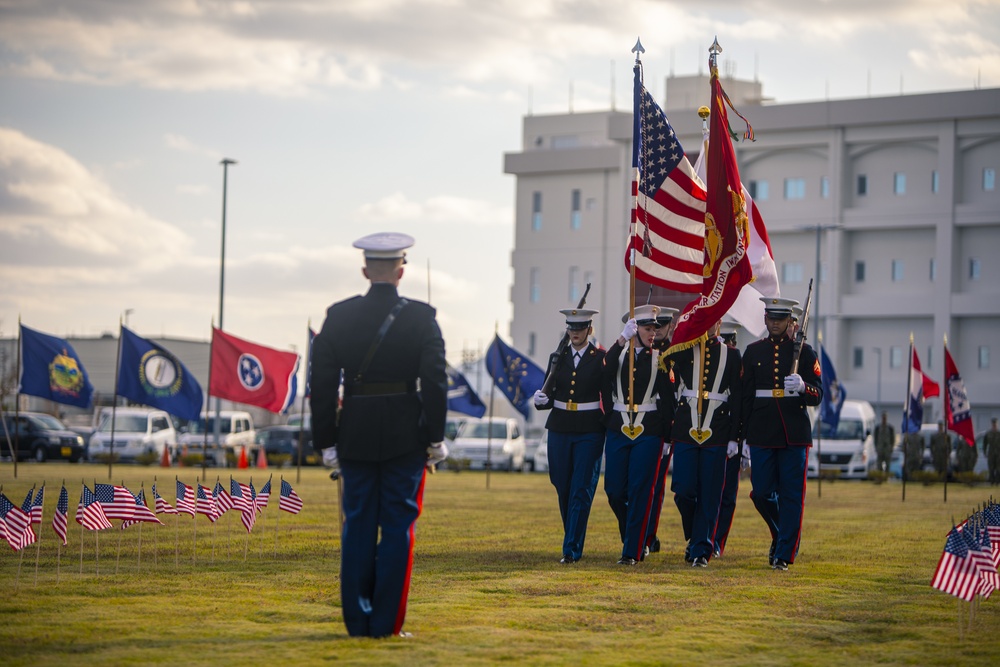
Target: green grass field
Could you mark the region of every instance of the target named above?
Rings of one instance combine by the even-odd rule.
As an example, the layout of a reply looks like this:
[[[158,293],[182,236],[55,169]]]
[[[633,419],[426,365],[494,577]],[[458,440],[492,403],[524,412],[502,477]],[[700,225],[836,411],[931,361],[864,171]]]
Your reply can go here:
[[[144,526],[141,535],[136,527],[99,533],[99,562],[95,557],[95,533],[84,534],[81,573],[81,529],[73,520],[82,480],[108,482],[107,467],[50,463],[21,465],[16,480],[8,463],[0,466],[2,491],[17,504],[33,483],[47,482],[40,552],[32,545],[22,555],[5,548],[0,557],[0,665],[187,664],[329,664],[467,665],[505,663],[552,665],[636,665],[997,664],[1000,660],[1000,596],[977,605],[971,620],[969,605],[928,586],[953,518],[960,520],[990,496],[990,487],[949,486],[946,504],[940,486],[908,485],[906,502],[901,502],[900,485],[824,481],[819,499],[815,482],[809,484],[803,539],[797,562],[786,572],[774,572],[766,565],[767,532],[748,498],[749,480],[744,480],[726,556],[699,570],[685,565],[678,514],[668,493],[659,532],[664,549],[633,569],[614,565],[621,552],[615,520],[599,485],[583,560],[572,566],[559,565],[562,535],[554,491],[544,474],[493,474],[487,491],[485,474],[442,472],[427,479],[424,516],[418,521],[415,563],[406,627],[413,639],[348,639],[340,618],[337,488],[322,469],[304,469],[297,484],[294,470],[210,471],[209,487],[222,472],[246,482],[251,472],[257,489],[274,472],[272,500],[248,540],[237,515],[225,515],[213,528],[204,517],[164,517],[165,527]],[[174,474],[194,485],[199,470],[118,466],[113,481],[137,491],[142,481],[152,505],[151,482],[158,475],[161,495],[174,503]],[[70,542],[58,556],[51,520],[63,478],[70,493]],[[306,504],[297,517],[278,511],[278,477],[283,473]]]

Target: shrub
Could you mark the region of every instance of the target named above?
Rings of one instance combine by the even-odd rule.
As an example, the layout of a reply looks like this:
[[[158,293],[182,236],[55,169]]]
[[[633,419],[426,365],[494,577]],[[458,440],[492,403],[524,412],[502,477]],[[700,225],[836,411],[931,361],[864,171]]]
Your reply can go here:
[[[140,465],[148,466],[160,460],[160,456],[154,451],[147,451],[135,457],[135,462]]]
[[[941,474],[935,471],[925,471],[921,470],[910,473],[910,481],[919,482],[926,486],[928,486],[936,482],[942,481],[943,478]]]
[[[189,454],[184,454],[179,457],[180,465],[183,467],[196,467],[201,465],[203,460],[203,455],[200,453],[187,453]]]
[[[449,456],[444,462],[449,470],[452,470],[457,473],[463,470],[468,470],[471,466],[471,460],[467,458],[457,458]]]
[[[987,481],[987,473],[978,473],[971,471],[965,472],[958,472],[954,475],[956,482],[962,483],[971,486]]]
[[[881,484],[887,481],[889,477],[889,472],[880,470],[869,470],[867,475],[867,479],[872,482],[876,484]]]
[[[106,464],[110,462],[114,463],[118,463],[120,460],[120,454],[115,454],[113,455],[109,453],[102,453],[98,454],[95,454],[91,459],[99,463]]]
[[[284,467],[290,465],[292,460],[292,455],[287,453],[270,453],[265,455],[269,466],[276,467]]]

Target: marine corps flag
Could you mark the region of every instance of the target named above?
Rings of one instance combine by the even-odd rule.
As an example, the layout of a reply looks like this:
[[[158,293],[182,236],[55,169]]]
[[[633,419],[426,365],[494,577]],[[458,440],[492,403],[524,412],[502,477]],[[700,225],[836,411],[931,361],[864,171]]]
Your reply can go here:
[[[263,408],[275,413],[280,413],[295,399],[293,380],[298,367],[299,357],[296,353],[281,351],[241,339],[226,333],[217,328],[213,328],[209,395]]]
[[[473,389],[463,374],[449,364],[447,368],[448,390],[448,410],[462,413],[478,418],[482,417],[486,411],[486,406]]]
[[[535,391],[541,388],[544,382],[544,372],[527,357],[507,345],[496,335],[486,353],[486,368],[496,385],[527,420],[531,411],[531,398]]]
[[[943,400],[948,430],[955,432],[963,438],[969,446],[974,446],[975,436],[971,416],[971,408],[964,383],[949,351],[945,340],[944,353],[944,378],[946,390],[946,394]]]
[[[136,334],[122,325],[121,330],[121,351],[118,381],[118,394],[138,403],[158,408],[184,419],[195,420],[199,418],[203,403],[203,393],[199,383],[183,364],[170,352],[161,346]]]
[[[712,99],[710,122],[711,141],[708,146],[703,280],[700,297],[687,305],[678,319],[669,352],[685,349],[705,340],[709,329],[724,316],[736,300],[741,290],[752,279],[752,269],[747,254],[749,234],[749,218],[730,134],[727,110],[728,98],[722,89],[716,64],[717,45],[713,45],[712,55],[710,60]],[[747,138],[752,138],[752,131],[748,126]]]
[[[30,329],[20,324],[21,370],[18,393],[41,397],[59,403],[85,408],[90,407],[93,389],[84,366],[72,347],[66,340]]]

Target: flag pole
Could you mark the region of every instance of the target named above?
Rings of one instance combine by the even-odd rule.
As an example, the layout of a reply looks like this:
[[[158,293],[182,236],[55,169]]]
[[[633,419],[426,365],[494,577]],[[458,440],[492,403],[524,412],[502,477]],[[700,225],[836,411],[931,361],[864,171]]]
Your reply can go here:
[[[952,448],[949,434],[949,449],[945,467],[943,489],[943,502],[947,503],[947,499],[948,479],[951,467],[950,461]],[[943,338],[945,355],[947,355],[947,334],[945,333]],[[945,423],[945,433],[948,434],[948,428],[947,417]],[[942,403],[949,398],[946,396],[942,396]],[[945,376],[945,389],[947,392],[947,379]]]
[[[633,146],[634,162],[633,171],[632,214],[630,224],[629,244],[631,249],[629,287],[629,320],[635,319],[635,263],[636,259],[635,236],[638,210],[637,203],[641,172],[640,168],[642,135],[642,118],[641,113],[636,107],[639,103],[639,87],[642,81],[642,64],[639,56],[645,51],[638,38],[632,50],[636,55],[634,67],[636,75],[636,89],[634,95],[634,114],[639,114],[639,121],[634,124],[637,135],[633,137]],[[629,360],[629,430],[633,432],[635,413],[634,388],[635,350],[635,335],[628,340],[629,350],[628,356]]]
[[[36,555],[35,568],[34,585],[37,586],[38,571],[40,554],[40,546],[41,528],[39,528],[39,534],[36,539]],[[41,490],[38,492],[42,493],[44,492],[45,484],[45,480],[43,479]],[[40,520],[38,525],[41,527],[43,521]],[[37,499],[37,493],[36,495],[36,501]]]
[[[301,399],[300,408],[301,421],[297,445],[297,456],[296,479],[298,484],[301,478],[302,452],[305,427],[305,402],[308,391],[310,379],[311,347],[312,340],[311,317],[307,319],[307,339],[306,360],[304,372],[305,380]]]
[[[18,321],[18,340],[17,347],[16,376],[18,380],[17,390],[15,394],[14,446],[11,448],[9,435],[7,438],[8,446],[10,451],[13,463],[13,476],[17,480],[17,465],[18,461],[17,452],[19,448],[19,429],[16,427],[19,422],[19,415],[21,376],[21,356],[22,352],[21,345],[21,320],[19,314]],[[4,427],[6,430],[6,422],[4,422]]]
[[[904,413],[903,430],[908,432],[903,434],[903,457],[902,484],[902,502],[905,502],[906,494],[906,485],[908,474],[908,447],[906,441],[911,420],[910,405],[912,392],[913,368],[913,345],[914,341],[913,334],[911,330],[909,341],[909,360],[908,365],[909,371],[907,377],[907,390],[904,405]]]
[[[81,521],[80,554],[80,574],[83,575],[83,563],[84,541],[84,527]],[[81,480],[81,505],[82,501],[83,488],[85,488],[85,481]],[[80,510],[80,505],[78,504],[77,514]]]
[[[822,482],[823,478],[822,474],[821,453],[822,431],[822,402],[819,409],[819,418],[816,430],[817,464],[817,498],[822,498]],[[817,354],[821,364],[822,364],[823,347],[822,328],[817,333]],[[807,468],[808,466],[808,454],[807,456]],[[819,277],[817,274],[817,282]]]
[[[202,425],[203,433],[202,456],[202,481],[206,480],[207,470],[207,452],[208,428],[210,409],[210,402],[209,393],[206,391],[205,402],[205,417]],[[211,390],[212,370],[212,350],[214,342],[214,314],[211,319],[211,329],[213,333],[210,338],[209,358],[208,377],[207,377],[209,392]],[[225,459],[225,448],[222,448],[223,459]]]
[[[119,334],[117,344],[116,366],[115,371],[114,394],[112,409],[112,414],[111,437],[109,450],[108,469],[108,476],[109,482],[112,478],[112,469],[114,458],[115,432],[116,420],[116,410],[119,386],[119,379],[123,332],[122,329],[122,318],[120,315],[119,328]]]
[[[491,384],[491,388],[489,404],[489,416],[487,426],[487,449],[486,472],[486,489],[490,490],[491,454],[492,427],[494,412],[494,399],[496,383],[496,374],[499,370],[495,368],[493,381]],[[495,322],[494,342],[498,337],[498,321]],[[499,355],[499,345],[493,345],[490,349],[496,348]]]

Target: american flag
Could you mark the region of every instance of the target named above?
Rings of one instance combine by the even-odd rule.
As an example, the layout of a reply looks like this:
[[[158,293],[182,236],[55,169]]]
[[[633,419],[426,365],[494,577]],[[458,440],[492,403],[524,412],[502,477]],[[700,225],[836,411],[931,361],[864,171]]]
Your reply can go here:
[[[632,194],[635,200],[632,216],[632,234],[627,245],[625,259],[626,269],[630,269],[633,250],[635,254],[635,275],[637,279],[676,291],[697,293],[702,290],[703,277],[705,234],[706,188],[689,161],[665,114],[644,86],[641,75],[641,65],[635,67],[634,94],[633,159],[634,179],[632,185]]]
[[[62,541],[63,546],[67,545],[68,506],[68,492],[63,484],[58,500],[56,511],[53,517],[52,526],[54,532]]]
[[[178,480],[176,483],[176,493],[177,497],[176,506],[178,512],[188,514],[194,517],[196,512],[194,492],[192,487],[186,485]]]
[[[988,598],[1000,583],[996,567],[993,562],[988,533],[982,529],[977,515],[960,530],[968,550],[968,558],[972,564],[974,577],[978,580],[974,593],[978,593]]]
[[[204,515],[213,523],[219,518],[220,514],[218,511],[214,497],[210,489],[198,483],[196,502],[196,512]]]
[[[123,486],[100,483],[95,483],[94,496],[101,505],[107,518],[126,520],[132,518],[135,511],[135,498],[131,492]]]
[[[131,519],[124,521],[121,526],[122,529],[138,523],[145,522],[157,523],[163,526],[163,522],[147,507],[143,488],[139,493],[134,495],[134,513]]]
[[[26,513],[9,500],[4,493],[0,493],[0,522],[3,526],[2,533],[8,543],[16,552],[35,542],[35,534],[31,527],[30,513]]]
[[[215,499],[220,516],[226,513],[228,510],[233,508],[233,500],[229,494],[218,480],[212,492]]]
[[[37,524],[41,524],[43,517],[44,492],[45,488],[43,484],[36,494],[30,508],[31,523],[34,525]]]
[[[965,540],[958,528],[953,528],[948,535],[945,547],[931,582],[932,587],[970,602],[975,596],[979,584],[974,562],[969,556],[969,550]]]
[[[271,478],[268,480],[257,495],[255,502],[258,512],[262,512],[268,503],[271,490]]]
[[[229,493],[233,508],[241,512],[244,512],[248,506],[249,490],[247,486],[247,493],[245,496],[242,490],[246,487],[231,478],[230,491]]]
[[[983,513],[986,523],[990,541],[993,561],[995,566],[1000,570],[1000,506],[994,503],[987,506]]]
[[[172,506],[159,494],[155,482],[152,487],[152,491],[154,496],[155,514],[178,514],[177,510]]]
[[[89,530],[100,530],[109,529],[113,527],[107,517],[101,504],[97,502],[95,496],[86,485],[83,485],[82,495],[77,508],[75,520],[85,528]]]
[[[244,505],[241,511],[241,521],[248,532],[251,532],[255,524],[258,510],[256,506],[256,492],[251,481],[249,485],[239,484],[244,501]]]
[[[30,516],[31,510],[33,493],[34,487],[31,488],[33,489],[29,489],[24,500],[20,506],[22,511]]]
[[[281,484],[279,500],[279,509],[294,514],[298,514],[303,507],[303,503],[301,499],[288,482],[282,479]]]

